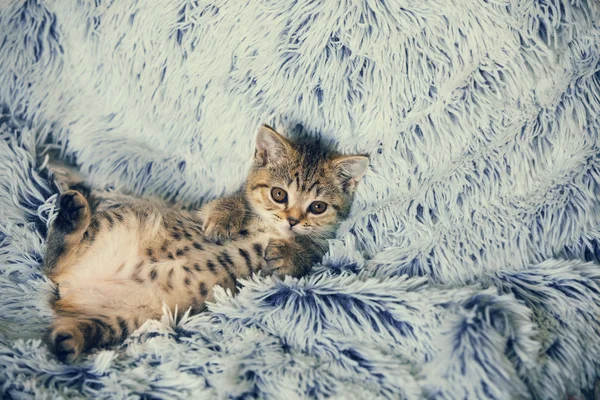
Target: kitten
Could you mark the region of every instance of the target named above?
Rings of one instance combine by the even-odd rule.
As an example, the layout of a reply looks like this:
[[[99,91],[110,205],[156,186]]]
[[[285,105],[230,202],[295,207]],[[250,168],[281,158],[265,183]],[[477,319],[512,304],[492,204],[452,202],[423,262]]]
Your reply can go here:
[[[202,311],[207,301],[213,300],[213,288],[216,284],[235,292],[237,279],[248,277],[260,271],[264,275],[301,277],[308,273],[312,264],[320,260],[326,248],[326,240],[333,237],[337,226],[348,214],[356,185],[363,175],[369,163],[367,156],[344,156],[324,150],[315,143],[293,143],[266,126],[262,126],[257,135],[254,162],[244,187],[239,193],[210,202],[198,211],[187,211],[147,201],[122,197],[116,202],[106,194],[87,190],[83,183],[65,180],[71,188],[60,196],[58,214],[49,231],[45,260],[45,270],[58,289],[52,305],[56,317],[49,335],[50,344],[60,361],[71,362],[93,348],[119,343],[147,320],[160,318],[164,302],[170,309]]]

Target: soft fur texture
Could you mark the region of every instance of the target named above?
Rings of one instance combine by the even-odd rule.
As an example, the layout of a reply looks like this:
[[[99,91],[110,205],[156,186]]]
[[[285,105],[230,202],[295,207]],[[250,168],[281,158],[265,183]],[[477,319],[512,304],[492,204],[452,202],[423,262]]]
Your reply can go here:
[[[47,1],[0,2],[0,97],[3,127],[0,148],[0,377],[2,392],[11,396],[124,398],[145,395],[161,398],[249,396],[284,398],[324,397],[351,398],[559,398],[592,386],[599,370],[600,224],[598,134],[600,127],[600,7],[595,0],[332,1],[113,1],[60,2]],[[220,291],[210,312],[174,323],[171,315],[143,325],[124,346],[96,354],[73,366],[61,365],[39,340],[50,319],[48,300],[53,288],[40,272],[46,225],[54,216],[55,191],[36,160],[36,145],[52,142],[66,155],[75,155],[93,181],[195,205],[241,186],[252,155],[255,127],[267,121],[288,132],[303,130],[335,143],[346,153],[370,153],[372,164],[357,192],[355,206],[322,264],[305,280],[251,279],[235,298]]]

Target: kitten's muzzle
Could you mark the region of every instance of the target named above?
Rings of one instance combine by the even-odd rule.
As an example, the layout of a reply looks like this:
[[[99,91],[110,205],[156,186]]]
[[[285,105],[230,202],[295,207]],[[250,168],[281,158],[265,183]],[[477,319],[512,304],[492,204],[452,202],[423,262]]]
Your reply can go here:
[[[291,217],[287,217],[287,220],[290,226],[290,230],[292,228],[299,223],[299,220]]]

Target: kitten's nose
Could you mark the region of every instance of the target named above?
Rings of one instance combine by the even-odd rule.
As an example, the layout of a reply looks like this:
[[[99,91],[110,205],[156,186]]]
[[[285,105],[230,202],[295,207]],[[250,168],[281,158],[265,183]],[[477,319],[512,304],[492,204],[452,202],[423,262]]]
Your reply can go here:
[[[287,220],[289,223],[290,227],[292,227],[298,224],[299,222],[300,221],[296,219],[291,217],[288,217]]]

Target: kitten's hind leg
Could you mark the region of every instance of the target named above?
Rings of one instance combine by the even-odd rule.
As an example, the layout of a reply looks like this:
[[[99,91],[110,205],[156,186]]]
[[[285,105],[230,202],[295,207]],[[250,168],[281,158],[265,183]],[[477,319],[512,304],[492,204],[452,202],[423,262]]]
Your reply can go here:
[[[81,354],[99,348],[121,343],[148,318],[144,315],[138,316],[127,315],[127,311],[124,315],[119,312],[107,315],[93,314],[78,311],[75,305],[61,298],[55,305],[56,317],[50,329],[46,338],[50,348],[60,361],[70,363],[78,359]],[[158,313],[151,318],[157,318],[160,314]]]
[[[72,317],[58,316],[53,325],[49,334],[49,344],[51,349],[60,361],[70,363],[74,361],[83,353],[95,348],[123,341],[129,332],[129,326],[127,322],[122,319],[120,325],[114,321],[110,321],[105,317],[74,314]]]
[[[70,253],[74,246],[80,243],[91,221],[91,211],[88,203],[85,197],[80,193],[74,190],[69,190],[59,196],[59,211],[48,233],[47,240],[44,267],[48,272],[56,267],[61,257],[65,257]]]
[[[80,192],[73,190],[69,190],[60,196],[59,201],[59,211],[53,226],[55,230],[60,232],[67,236],[78,236],[83,235],[89,224],[91,219],[91,211],[87,200]]]
[[[50,347],[60,361],[70,363],[76,360],[83,351],[84,351],[85,339],[79,325],[75,319],[58,319],[55,323],[53,328],[50,333],[49,341]]]

